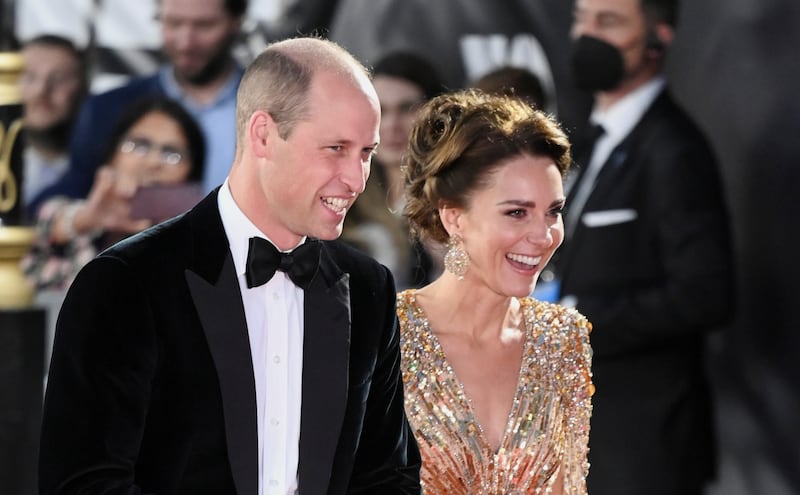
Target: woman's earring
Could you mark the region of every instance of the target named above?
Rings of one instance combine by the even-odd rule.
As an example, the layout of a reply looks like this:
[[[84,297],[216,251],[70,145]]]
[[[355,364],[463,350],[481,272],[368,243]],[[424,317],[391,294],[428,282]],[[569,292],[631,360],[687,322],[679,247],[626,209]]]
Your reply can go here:
[[[448,249],[444,257],[444,263],[445,269],[456,276],[459,280],[463,280],[464,276],[467,271],[469,264],[469,257],[463,246],[463,239],[457,234],[452,235],[448,241]]]

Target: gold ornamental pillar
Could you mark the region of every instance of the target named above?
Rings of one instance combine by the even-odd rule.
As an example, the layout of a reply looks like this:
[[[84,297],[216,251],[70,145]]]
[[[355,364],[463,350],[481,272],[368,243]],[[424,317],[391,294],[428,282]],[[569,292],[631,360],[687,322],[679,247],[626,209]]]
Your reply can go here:
[[[0,310],[27,308],[33,304],[34,291],[21,272],[20,265],[21,260],[31,247],[34,240],[34,230],[21,224],[23,207],[18,176],[21,172],[21,160],[22,144],[19,139],[22,127],[21,97],[18,83],[24,63],[19,52],[0,52]]]

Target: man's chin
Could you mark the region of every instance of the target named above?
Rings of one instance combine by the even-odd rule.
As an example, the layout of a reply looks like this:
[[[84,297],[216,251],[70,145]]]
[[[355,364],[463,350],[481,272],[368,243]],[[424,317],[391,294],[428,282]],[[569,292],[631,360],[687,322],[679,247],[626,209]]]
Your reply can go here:
[[[183,66],[175,66],[175,74],[177,79],[185,81],[192,81],[196,79],[202,72],[204,68],[193,65],[189,66],[185,65]]]
[[[340,237],[343,229],[342,224],[340,224],[333,228],[321,229],[321,231],[311,235],[308,237],[313,237],[318,239],[323,240],[329,241],[334,240]]]
[[[57,113],[50,109],[38,109],[35,111],[30,111],[23,115],[23,120],[25,128],[39,132],[47,132],[57,126],[69,121],[69,115],[62,111],[60,116],[55,114]]]

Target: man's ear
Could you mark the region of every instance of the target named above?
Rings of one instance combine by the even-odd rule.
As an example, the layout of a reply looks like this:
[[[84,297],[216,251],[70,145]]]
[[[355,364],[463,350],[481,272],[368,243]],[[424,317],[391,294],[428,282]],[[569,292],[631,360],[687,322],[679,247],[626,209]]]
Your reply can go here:
[[[247,138],[248,146],[254,156],[262,158],[269,158],[271,151],[270,140],[275,138],[276,127],[270,115],[266,112],[260,110],[253,113],[248,121],[247,134]]]
[[[647,49],[652,50],[661,54],[671,44],[674,37],[674,30],[668,23],[658,23],[648,32],[646,43]]]

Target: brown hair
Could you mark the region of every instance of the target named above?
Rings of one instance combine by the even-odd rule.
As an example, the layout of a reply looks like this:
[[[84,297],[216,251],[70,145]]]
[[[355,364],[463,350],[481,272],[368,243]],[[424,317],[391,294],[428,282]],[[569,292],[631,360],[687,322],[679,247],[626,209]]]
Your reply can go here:
[[[475,81],[471,86],[488,93],[493,93],[521,98],[531,105],[541,109],[546,108],[546,96],[540,80],[534,73],[525,68],[508,66],[501,66],[485,74]]]
[[[563,177],[571,163],[569,141],[557,122],[542,111],[534,109],[518,98],[489,94],[476,90],[464,90],[436,97],[424,105],[412,130],[408,152],[403,161],[406,201],[405,213],[415,234],[439,242],[446,242],[448,235],[441,222],[438,210],[441,206],[467,208],[472,193],[489,185],[492,173],[510,158],[523,154],[551,157]]]

